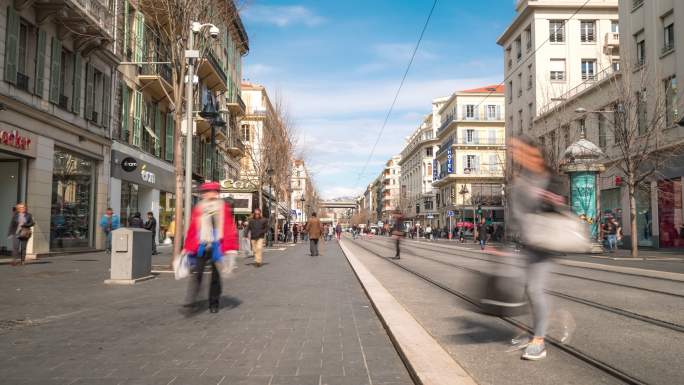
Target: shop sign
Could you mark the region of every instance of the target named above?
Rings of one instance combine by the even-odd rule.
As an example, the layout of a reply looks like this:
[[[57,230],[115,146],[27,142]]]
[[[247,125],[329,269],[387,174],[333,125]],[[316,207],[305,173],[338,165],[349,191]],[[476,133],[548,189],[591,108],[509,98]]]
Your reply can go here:
[[[447,150],[447,172],[448,174],[452,174],[453,172],[453,158],[452,149],[450,148],[448,149]]]
[[[135,170],[136,169],[138,164],[136,159],[135,159],[131,157],[127,157],[122,160],[121,165],[122,169],[127,172],[131,172]]]
[[[433,179],[434,181],[438,180],[439,172],[438,168],[437,161],[436,159],[433,159]]]
[[[33,135],[22,132],[16,129],[0,129],[0,146],[12,151],[27,155],[35,156],[35,140]]]
[[[251,181],[245,180],[238,180],[226,179],[220,182],[222,190],[235,191],[257,191],[257,187]]]
[[[143,164],[141,171],[141,176],[143,181],[153,184],[156,182],[156,175],[152,172],[147,170],[147,165]]]

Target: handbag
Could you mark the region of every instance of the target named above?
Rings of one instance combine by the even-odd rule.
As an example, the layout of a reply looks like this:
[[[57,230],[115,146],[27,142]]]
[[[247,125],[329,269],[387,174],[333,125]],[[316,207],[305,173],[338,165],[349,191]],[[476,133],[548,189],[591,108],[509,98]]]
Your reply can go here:
[[[32,232],[30,228],[28,227],[21,227],[17,235],[17,238],[21,240],[27,240],[32,236]]]
[[[188,254],[184,252],[181,255],[173,260],[173,267],[175,279],[178,280],[185,278],[189,276],[191,272],[191,267]]]
[[[591,251],[591,244],[588,226],[584,223],[575,215],[567,209],[557,209],[553,211],[527,214],[522,225],[521,232],[523,244],[539,249],[552,252],[567,253],[587,253]]]
[[[496,274],[482,273],[484,277],[483,284],[480,293],[479,304],[482,312],[490,315],[501,316],[518,316],[526,314],[529,309],[525,294],[525,283],[521,275],[513,274]]]

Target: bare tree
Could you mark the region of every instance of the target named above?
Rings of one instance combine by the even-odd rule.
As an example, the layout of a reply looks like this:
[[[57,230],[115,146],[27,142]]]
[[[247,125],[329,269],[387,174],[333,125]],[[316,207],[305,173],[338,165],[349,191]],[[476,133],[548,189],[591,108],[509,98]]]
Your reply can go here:
[[[235,31],[239,22],[239,9],[244,3],[238,4],[233,0],[135,0],[130,3],[144,18],[144,23],[156,37],[163,48],[163,55],[155,58],[145,57],[143,61],[167,63],[171,74],[170,79],[171,92],[168,92],[169,103],[174,122],[174,139],[175,193],[176,201],[175,214],[176,224],[174,248],[174,256],[180,252],[183,235],[183,223],[190,218],[184,218],[184,173],[193,171],[184,169],[184,144],[181,128],[185,109],[192,108],[195,101],[185,99],[187,66],[186,49],[199,49],[201,58],[205,58],[210,49],[220,44],[219,40],[203,34],[197,34],[195,47],[188,47],[191,22],[213,23],[223,31],[230,30]],[[129,2],[123,2],[117,13],[121,36],[128,37],[134,27],[128,16]],[[125,41],[120,47],[122,56],[126,57],[126,50],[130,43]],[[202,59],[198,59],[195,64],[201,64]],[[192,128],[188,128],[190,135]]]

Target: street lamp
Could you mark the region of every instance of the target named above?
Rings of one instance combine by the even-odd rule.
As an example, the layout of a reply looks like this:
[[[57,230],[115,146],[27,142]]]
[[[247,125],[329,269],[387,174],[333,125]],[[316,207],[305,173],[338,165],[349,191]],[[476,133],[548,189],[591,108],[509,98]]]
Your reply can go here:
[[[184,226],[186,233],[189,227],[192,208],[192,152],[193,120],[193,104],[194,60],[200,58],[199,51],[194,48],[194,41],[195,35],[201,32],[204,28],[209,27],[210,36],[214,39],[218,38],[220,31],[216,26],[210,23],[206,23],[192,22],[190,26],[190,32],[188,36],[188,44],[184,53],[187,60],[186,99],[186,138],[185,161],[184,218]]]
[[[222,118],[213,101],[214,100],[209,100],[203,107],[202,111],[198,114],[203,118],[210,121],[210,129],[211,127],[210,136],[211,157],[210,159],[211,169],[205,176],[208,180],[215,181],[218,179],[216,173],[217,169],[216,160],[216,146],[215,131],[217,127],[222,128],[226,126],[226,122]]]
[[[302,222],[304,222],[305,221],[305,217],[304,212],[305,207],[304,205],[305,199],[304,195],[302,195],[300,200],[301,204],[302,218]]]
[[[465,183],[460,190],[459,193],[460,196],[461,194],[462,200],[463,208],[461,212],[461,221],[462,223],[465,219],[464,214],[465,216],[465,195],[469,193],[469,191],[466,186]],[[475,214],[474,212],[474,216],[475,218]],[[475,220],[473,217],[473,221]]]
[[[274,173],[273,169],[269,167],[266,171],[267,174],[269,178],[269,202],[268,200],[269,205],[268,206],[269,214],[268,219],[269,217],[269,231],[272,224],[272,217],[271,219],[272,211],[272,204],[271,206],[272,198],[272,177]],[[272,234],[269,238],[269,246],[272,245]]]

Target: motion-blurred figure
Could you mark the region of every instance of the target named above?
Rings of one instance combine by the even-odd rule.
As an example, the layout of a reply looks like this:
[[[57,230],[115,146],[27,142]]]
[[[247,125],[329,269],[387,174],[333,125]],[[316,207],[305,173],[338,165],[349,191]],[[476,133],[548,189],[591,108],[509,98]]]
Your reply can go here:
[[[528,215],[542,211],[545,205],[563,205],[563,197],[548,191],[551,180],[551,172],[545,163],[540,150],[531,138],[523,136],[512,138],[509,144],[510,153],[513,164],[513,176],[510,199],[513,225],[516,232],[521,233],[528,227],[524,220]],[[525,349],[521,358],[531,360],[539,360],[546,357],[546,349],[544,341],[548,326],[549,306],[544,290],[551,266],[551,254],[532,245],[523,243],[524,251],[527,255],[528,261],[526,272],[526,290],[532,307],[534,336]]]
[[[395,241],[395,247],[396,251],[393,259],[400,259],[400,245],[401,239],[404,235],[404,219],[403,214],[399,212],[400,213],[396,213],[395,218],[394,224],[392,230],[392,237]]]
[[[189,227],[185,238],[184,251],[195,259],[195,277],[191,281],[188,305],[195,306],[198,293],[201,286],[205,265],[211,264],[211,281],[209,291],[209,308],[212,313],[217,313],[219,309],[221,290],[220,270],[232,270],[232,263],[226,266],[224,260],[232,261],[227,253],[238,249],[237,235],[231,208],[228,204],[219,198],[220,185],[216,182],[208,182],[200,185],[201,201],[193,208]]]

